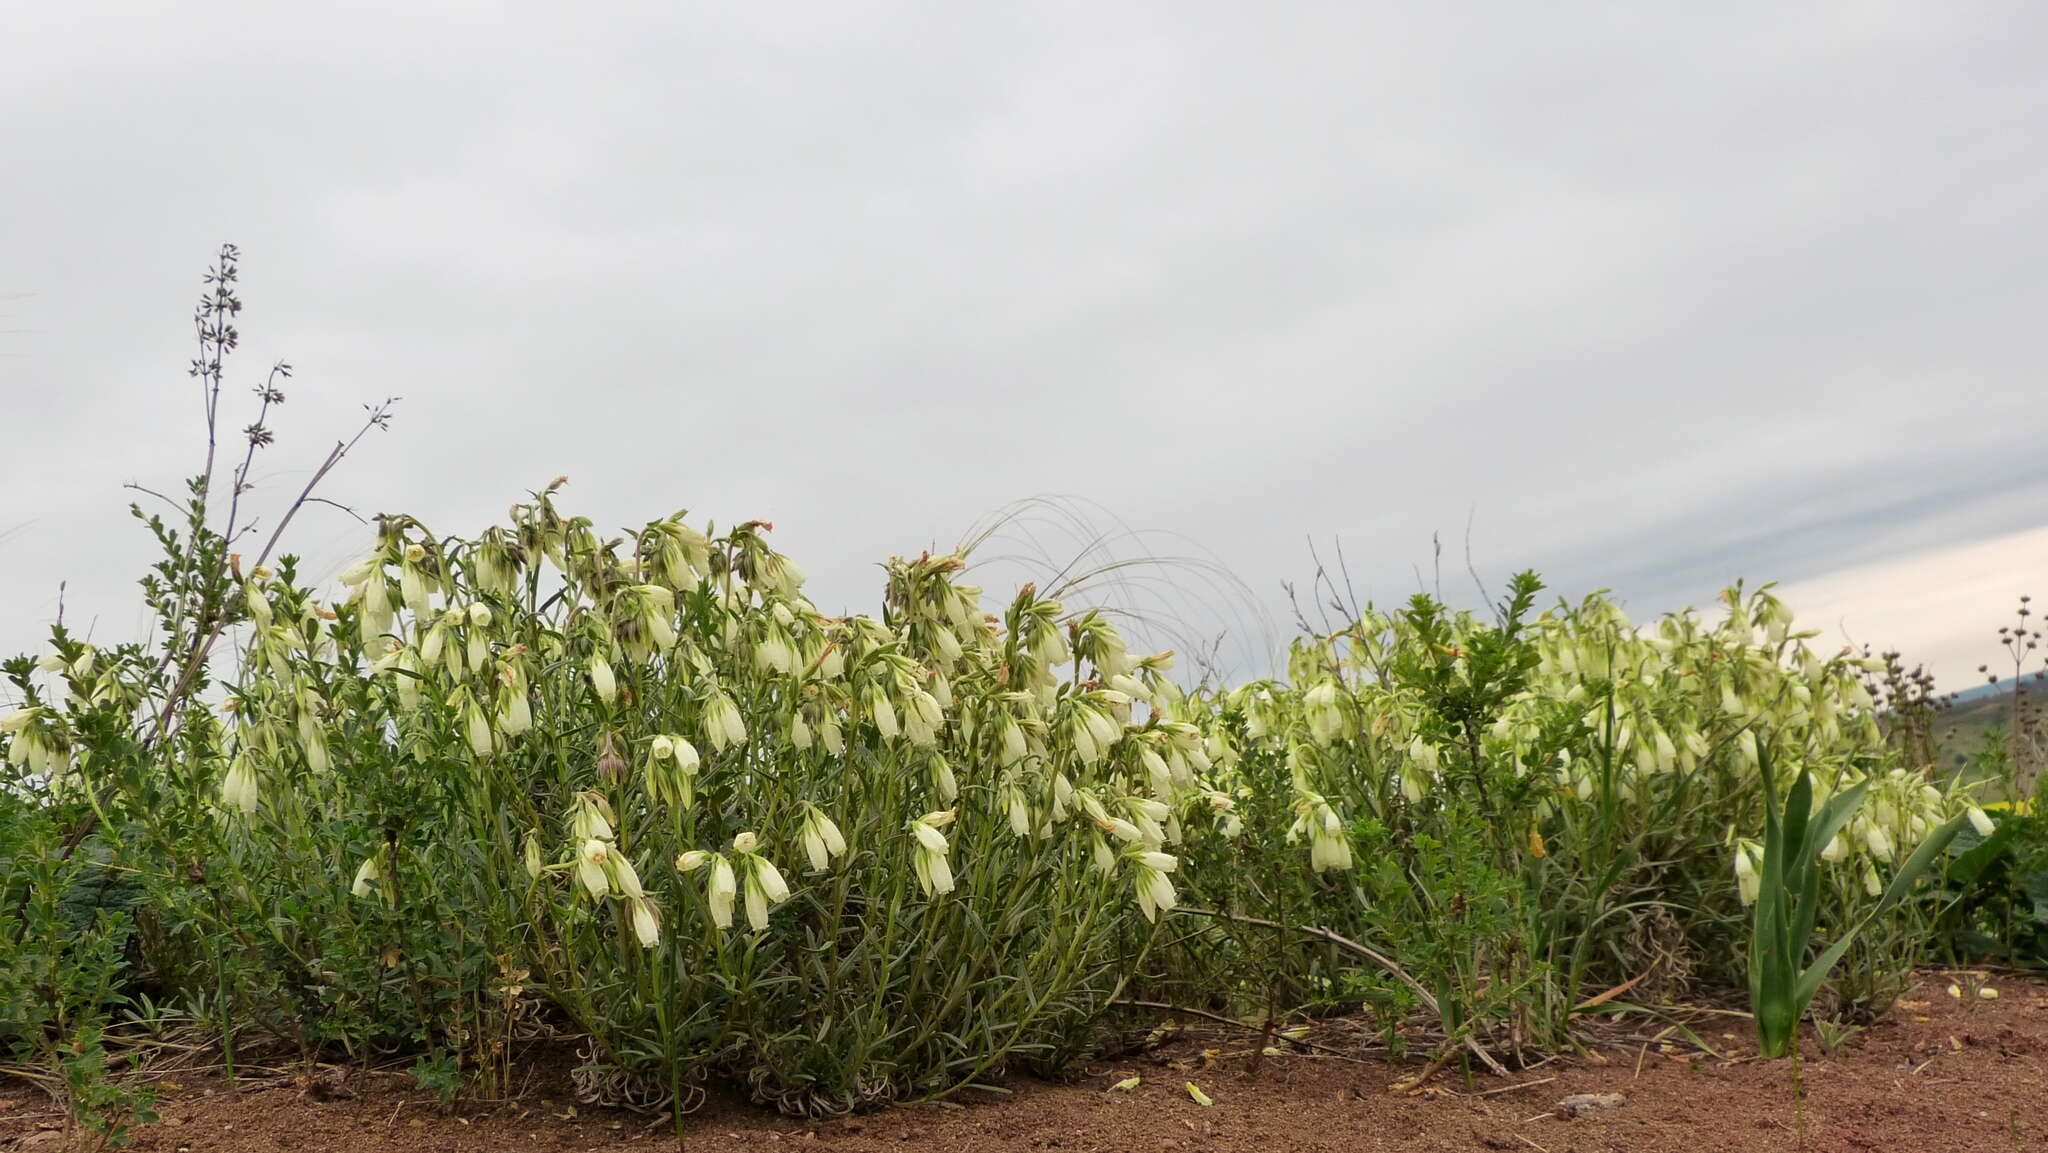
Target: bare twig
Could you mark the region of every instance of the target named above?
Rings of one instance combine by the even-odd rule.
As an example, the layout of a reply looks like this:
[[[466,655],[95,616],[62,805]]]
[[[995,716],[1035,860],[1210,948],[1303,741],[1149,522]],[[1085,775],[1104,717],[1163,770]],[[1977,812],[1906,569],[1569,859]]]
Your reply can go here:
[[[1264,1033],[1265,1026],[1248,1024],[1223,1015],[1199,1009],[1162,1002],[1124,999],[1110,1002],[1115,1005],[1149,1009],[1161,1012],[1193,1016],[1223,1024],[1252,1033]],[[1359,1059],[1340,1050],[1303,1039],[1288,1038],[1292,1043],[1348,1060]]]
[[[361,524],[368,524],[367,519],[363,517],[352,507],[326,498],[314,496],[307,498],[307,503],[315,503],[327,505],[337,509],[349,515]]]
[[[181,514],[189,516],[191,511],[188,505],[167,495],[137,483],[127,482],[122,487],[149,495],[163,501]]]
[[[1290,925],[1278,922],[1212,910],[1183,907],[1176,912],[1191,915],[1204,916],[1299,933],[1321,939],[1371,961],[1413,991],[1440,1023],[1445,1025],[1441,1009],[1435,997],[1391,958],[1377,951],[1323,928],[1304,925]],[[1491,1071],[1500,1076],[1508,1076],[1508,1070],[1469,1032],[1463,1038],[1462,1044]]]

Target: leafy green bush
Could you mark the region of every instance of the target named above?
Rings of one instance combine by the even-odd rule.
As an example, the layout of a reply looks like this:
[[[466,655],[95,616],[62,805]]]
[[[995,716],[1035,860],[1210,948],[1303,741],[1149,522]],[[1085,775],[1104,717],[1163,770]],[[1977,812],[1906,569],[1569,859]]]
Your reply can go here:
[[[1838,1013],[1881,1009],[1926,941],[1931,915],[1898,862],[1973,812],[1967,793],[1929,779],[1870,691],[1897,663],[1818,649],[1769,590],[1728,590],[1719,620],[1686,611],[1639,628],[1603,595],[1539,611],[1540,581],[1523,573],[1485,618],[1421,596],[1294,643],[1283,680],[1181,686],[1170,653],[1135,656],[1105,614],[1035,589],[985,604],[963,554],[892,559],[877,616],[823,614],[760,522],[697,527],[680,512],[612,537],[557,508],[558,480],[475,537],[442,536],[401,514],[378,518],[374,547],[330,589],[309,584],[277,548],[309,485],[247,564],[249,473],[289,366],[267,376],[238,463],[216,441],[223,362],[236,345],[233,249],[209,275],[194,371],[207,405],[207,461],[165,518],[137,511],[163,554],[141,584],[156,623],[149,642],[97,649],[57,627],[44,654],[5,665],[17,702],[0,720],[11,780],[0,804],[0,1029],[116,1130],[147,1106],[109,1093],[101,1028],[135,966],[234,1050],[248,1032],[288,1038],[303,1054],[410,1055],[420,1084],[447,1095],[471,1077],[503,1092],[520,1040],[565,1029],[582,1037],[586,1098],[686,1111],[705,1077],[724,1076],[790,1113],[822,1115],[953,1092],[1019,1065],[1049,1071],[1087,1050],[1104,1015],[1130,1000],[1268,1016],[1366,1003],[1389,1032],[1499,1067],[1498,1054],[1564,1043],[1575,1015],[1678,995],[1693,981],[1739,985],[1750,962],[1749,906],[1767,890],[1760,837],[1793,788],[1868,797],[1837,833],[1808,844],[1799,916],[1830,948]],[[1950,881],[1995,891],[1994,860],[2030,878],[2019,827],[1959,858]],[[1983,899],[1956,932],[2013,925],[2011,893]],[[1799,968],[1815,933],[1779,933],[1776,965]],[[357,441],[347,440],[313,472],[316,485]],[[1438,1032],[1395,1029],[1420,1010]],[[376,405],[355,439],[385,424]]]
[[[2024,809],[1998,813],[1998,823],[1988,836],[1973,827],[1961,830],[1943,878],[1944,895],[1952,901],[1938,924],[1951,957],[1958,963],[1990,961],[2028,968],[2048,968],[2048,820]]]
[[[1419,596],[1398,613],[1362,612],[1350,626],[1296,643],[1287,684],[1257,683],[1208,697],[1237,760],[1211,780],[1241,825],[1232,847],[1194,846],[1181,876],[1189,902],[1221,914],[1210,931],[1172,951],[1182,997],[1223,986],[1255,1004],[1330,1001],[1361,992],[1392,1016],[1427,993],[1448,1038],[1556,1045],[1591,993],[1627,985],[1638,996],[1675,993],[1687,980],[1740,984],[1768,784],[1758,771],[1763,743],[1833,790],[1865,783],[1873,802],[1822,849],[1814,913],[1822,925],[1858,924],[1879,898],[1896,861],[1969,802],[1899,764],[1865,685],[1874,662],[1813,650],[1769,591],[1727,593],[1725,620],[1711,625],[1689,611],[1640,630],[1603,596],[1536,614],[1537,581],[1525,573],[1487,621]],[[1836,1001],[1851,1015],[1884,1007],[1925,942],[1925,934],[1874,932],[1836,973]],[[1376,947],[1383,976],[1345,983],[1330,971],[1360,965],[1356,952],[1274,947],[1267,923],[1321,928]],[[1908,903],[1880,927],[1928,915]]]

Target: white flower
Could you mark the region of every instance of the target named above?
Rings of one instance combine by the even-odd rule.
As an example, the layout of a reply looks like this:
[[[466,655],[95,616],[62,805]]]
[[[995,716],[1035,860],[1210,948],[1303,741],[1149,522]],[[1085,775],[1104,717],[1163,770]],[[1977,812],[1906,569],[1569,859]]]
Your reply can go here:
[[[607,895],[611,889],[611,881],[606,867],[611,858],[609,849],[605,842],[590,838],[579,847],[577,866],[578,879],[593,898]]]
[[[708,885],[708,903],[713,921],[721,929],[731,928],[733,904],[737,892],[734,874],[730,863],[722,856],[713,855],[712,860],[712,871]]]
[[[1029,806],[1021,789],[1011,786],[1002,794],[1007,818],[1012,831],[1016,836],[1023,837],[1029,835],[1031,828],[1031,814]]]
[[[694,777],[701,763],[698,751],[687,739],[675,734],[655,736],[650,742],[645,771],[646,786],[650,795],[663,804],[689,809],[694,800]]]
[[[1872,823],[1865,830],[1866,845],[1873,857],[1880,861],[1889,861],[1893,859],[1894,849],[1889,836],[1881,826]]]
[[[1177,905],[1177,893],[1166,874],[1177,867],[1177,859],[1167,854],[1155,852],[1139,853],[1133,867],[1135,890],[1141,912],[1148,921],[1156,921],[1160,911],[1170,911]]]
[[[1995,827],[1991,819],[1985,811],[1980,807],[1972,805],[1967,811],[1968,820],[1978,834],[1987,838],[1993,834]]]
[[[611,853],[608,859],[614,886],[619,893],[629,898],[641,898],[645,897],[637,872],[629,859],[621,853]]]
[[[1753,904],[1760,894],[1762,879],[1759,870],[1758,846],[1752,841],[1745,840],[1737,843],[1734,861],[1734,869],[1741,901],[1746,906]]]
[[[1339,687],[1334,681],[1324,681],[1309,689],[1302,698],[1312,738],[1318,745],[1327,745],[1342,732],[1344,719],[1339,701]]]
[[[382,879],[382,874],[374,855],[362,861],[355,875],[351,890],[352,895],[358,897],[367,897],[376,891]]]
[[[421,694],[418,662],[414,650],[408,647],[398,654],[393,664],[397,672],[394,681],[400,709],[408,713],[418,710]]]
[[[222,781],[221,798],[224,804],[245,813],[254,813],[261,804],[261,792],[254,769],[245,757],[239,755],[231,764]]]
[[[603,654],[599,653],[591,657],[589,668],[589,676],[594,690],[600,700],[608,705],[616,698],[616,680],[614,670]]]
[[[949,822],[954,816],[949,810],[928,814],[913,821],[911,831],[918,844],[914,852],[914,868],[921,890],[928,896],[942,895],[953,891],[955,884],[948,857],[949,845],[946,837],[934,826]]]
[[[530,707],[526,694],[521,688],[508,689],[499,717],[499,728],[506,736],[516,736],[529,731],[533,725]]]
[[[1114,720],[1100,711],[1090,708],[1081,708],[1080,713],[1083,722],[1087,727],[1091,738],[1098,749],[1106,751],[1119,740],[1122,734],[1121,726]]]
[[[468,742],[475,756],[482,758],[491,756],[494,750],[494,733],[482,708],[471,698],[465,704],[465,728]]]
[[[729,747],[745,744],[747,731],[738,708],[728,695],[721,691],[714,691],[706,705],[703,721],[705,732],[715,751],[722,751]]]
[[[401,598],[416,618],[425,619],[429,610],[425,585],[418,571],[411,562],[414,558],[413,553],[424,556],[424,550],[415,544],[408,549],[408,563],[402,564],[400,578]]]
[[[609,806],[602,794],[591,789],[575,793],[572,803],[570,819],[570,832],[573,839],[611,841],[615,835],[610,822],[611,815]]]
[[[701,850],[690,850],[680,854],[676,857],[675,866],[676,870],[681,873],[687,873],[692,872],[704,866],[711,858],[712,854]]]
[[[806,806],[806,813],[800,838],[813,872],[822,872],[829,867],[831,859],[846,852],[846,844],[840,830],[828,816],[814,806]]]
[[[1354,861],[1341,818],[1323,797],[1310,793],[1303,795],[1296,803],[1297,818],[1288,833],[1288,840],[1293,841],[1306,834],[1310,840],[1312,869],[1317,872],[1329,870],[1347,870],[1353,867]]]
[[[899,733],[898,719],[893,705],[885,692],[877,690],[870,694],[870,714],[878,732],[884,739],[894,739]]]
[[[628,902],[631,926],[642,948],[654,948],[659,942],[660,925],[657,913],[651,902],[644,897],[633,897]]]
[[[1004,716],[999,724],[1000,742],[999,765],[1007,767],[1020,761],[1028,754],[1028,744],[1021,726],[1012,717]]]
[[[950,803],[957,797],[959,790],[957,781],[947,761],[939,754],[935,752],[930,755],[929,768],[932,784],[942,802]]]
[[[789,899],[789,890],[779,870],[764,858],[750,854],[747,862],[748,866],[744,897],[749,924],[757,932],[765,930],[769,926],[768,908]]]

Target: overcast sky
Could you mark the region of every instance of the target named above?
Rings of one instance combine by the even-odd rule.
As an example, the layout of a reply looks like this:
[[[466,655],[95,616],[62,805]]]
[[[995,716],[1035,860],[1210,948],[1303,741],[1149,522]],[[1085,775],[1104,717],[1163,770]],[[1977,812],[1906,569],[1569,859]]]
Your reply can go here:
[[[2014,593],[2048,593],[2048,225],[2048,5],[1943,1],[1923,4],[735,5],[31,5],[10,13],[0,55],[0,650],[34,645],[69,579],[67,617],[108,642],[134,636],[147,537],[123,515],[126,479],[168,489],[194,468],[199,424],[187,315],[213,247],[230,239],[244,251],[241,387],[284,358],[298,373],[257,476],[270,498],[293,489],[366,401],[403,396],[392,431],[369,440],[324,491],[367,511],[407,509],[444,532],[480,530],[525,491],[567,473],[569,507],[620,527],[686,507],[703,519],[769,518],[827,610],[873,607],[884,557],[952,543],[989,510],[1034,494],[1082,494],[1098,519],[1152,532],[1138,546],[1224,563],[1257,600],[1228,608],[1206,570],[1188,569],[1181,613],[1230,625],[1240,673],[1290,620],[1281,581],[1304,581],[1339,538],[1358,592],[1389,602],[1432,580],[1431,534],[1445,537],[1444,593],[1471,600],[1463,540],[1487,583],[1532,565],[1565,594],[1611,586],[1639,616],[1707,600],[1730,579],[1788,581],[1831,629],[1933,659],[1951,688],[1967,685]],[[339,511],[312,509],[291,543],[329,573],[370,539]]]

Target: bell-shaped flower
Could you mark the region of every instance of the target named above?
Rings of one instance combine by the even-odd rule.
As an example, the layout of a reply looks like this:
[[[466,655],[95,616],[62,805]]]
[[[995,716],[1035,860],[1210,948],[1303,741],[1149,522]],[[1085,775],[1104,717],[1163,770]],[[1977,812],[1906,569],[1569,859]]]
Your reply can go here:
[[[584,888],[591,896],[600,898],[609,894],[612,887],[609,867],[612,861],[612,851],[606,842],[595,839],[587,839],[579,846],[577,861],[577,876]]]
[[[221,790],[221,800],[226,806],[244,813],[254,813],[261,805],[261,792],[256,773],[253,766],[245,754],[238,754],[232,761],[222,781]]]
[[[1013,784],[1004,789],[1002,799],[1007,820],[1013,833],[1020,837],[1029,836],[1032,826],[1030,806],[1022,790]]]
[[[712,854],[710,858],[711,872],[707,888],[707,901],[714,924],[721,929],[730,929],[733,917],[733,906],[737,893],[737,886],[732,866],[722,855]]]
[[[949,893],[954,889],[955,883],[949,860],[949,842],[938,826],[948,823],[953,819],[952,811],[937,811],[911,821],[911,831],[916,842],[914,853],[914,870],[921,889],[927,897]]]
[[[608,841],[614,839],[612,809],[603,794],[594,790],[581,790],[572,796],[569,820],[570,836],[577,841],[594,840]]]
[[[800,838],[813,872],[822,872],[829,868],[832,859],[845,853],[847,846],[839,828],[824,812],[812,805],[806,805]]]
[[[367,897],[379,891],[383,880],[383,876],[375,854],[363,860],[356,873],[350,890],[354,897]]]
[[[601,652],[592,654],[589,663],[588,674],[594,691],[600,701],[608,705],[616,699],[617,689],[615,672],[606,656]]]
[[[1335,681],[1325,680],[1309,689],[1303,696],[1302,702],[1312,739],[1319,745],[1328,745],[1340,735],[1344,728],[1344,716],[1340,700],[1340,687]]]
[[[886,691],[878,687],[868,690],[866,697],[869,714],[880,736],[885,740],[894,740],[899,734],[900,730],[896,710]]]
[[[694,779],[701,762],[697,749],[686,739],[674,733],[653,737],[644,769],[644,780],[649,795],[659,804],[687,810],[694,802]]]
[[[724,691],[714,689],[706,702],[702,723],[705,735],[717,752],[744,744],[747,738],[747,731],[738,707]]]
[[[606,865],[614,891],[623,896],[630,898],[644,898],[645,894],[636,870],[629,859],[622,853],[614,851],[607,854]]]
[[[749,854],[745,859],[747,874],[744,889],[745,905],[750,926],[757,932],[765,930],[769,926],[768,913],[770,908],[789,899],[790,891],[780,871],[769,861],[757,854]]]
[[[1733,866],[1741,902],[1746,906],[1754,904],[1761,892],[1761,848],[1755,841],[1746,839],[1736,842]]]
[[[1156,921],[1160,912],[1173,910],[1177,903],[1177,894],[1167,874],[1175,870],[1178,864],[1177,858],[1169,854],[1155,851],[1142,851],[1132,855],[1132,868],[1135,892],[1141,912],[1149,922]]]
[[[950,804],[958,795],[959,791],[957,780],[950,765],[942,755],[935,751],[928,756],[927,768],[930,781],[941,802]]]
[[[627,902],[630,926],[638,942],[643,948],[652,949],[658,945],[660,938],[660,921],[656,908],[650,900],[643,896],[630,897]]]

